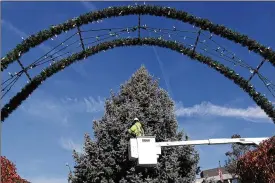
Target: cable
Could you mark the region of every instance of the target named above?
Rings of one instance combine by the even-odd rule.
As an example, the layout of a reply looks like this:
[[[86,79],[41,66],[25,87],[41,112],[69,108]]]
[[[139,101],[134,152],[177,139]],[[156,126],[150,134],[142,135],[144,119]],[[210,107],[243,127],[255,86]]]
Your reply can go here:
[[[179,37],[183,37],[185,39],[186,38],[193,39],[197,39],[192,37],[179,35],[174,33],[174,34],[173,33],[159,32],[154,29],[153,28],[153,32],[152,30],[147,30],[148,32],[152,32],[158,34],[168,34],[169,37],[169,35],[172,36],[170,35],[177,35]]]
[[[105,31],[109,31],[119,29],[126,29],[124,28],[105,28],[103,29],[94,29],[86,30],[82,30],[80,31],[84,33],[87,32],[92,32],[103,31],[101,30]]]
[[[236,61],[226,55],[221,56],[221,54],[219,51],[220,55],[218,56],[211,52],[207,52],[207,49],[203,48],[205,49],[203,49],[199,47],[201,49],[206,52],[218,57],[230,62],[234,64],[234,65],[238,65],[245,68],[251,69],[251,66],[247,65],[243,65],[244,63],[237,61]],[[215,53],[219,53],[215,50],[216,49],[210,48],[206,45],[203,46],[206,46],[210,49],[215,51]],[[225,59],[224,56],[228,58],[228,59]],[[231,59],[233,60],[227,60],[230,59]]]
[[[193,33],[197,33],[197,31],[182,30],[174,29],[159,28],[147,27],[142,26],[142,28],[147,29],[148,28],[161,30],[165,30],[175,32],[188,33],[186,32]]]
[[[201,34],[206,37],[208,37],[209,41],[210,40],[214,43],[219,47],[223,49],[229,53],[233,54],[231,55],[240,60],[243,60],[241,59],[234,54],[236,53],[234,53],[231,51],[230,51],[226,48],[218,43],[212,39],[212,35],[210,38],[207,36],[202,32]],[[247,66],[248,64],[244,62]]]
[[[54,59],[55,59],[64,55],[68,54],[74,50],[71,50],[65,53],[60,54],[62,55],[57,56],[43,62],[40,61],[38,65],[37,63],[35,67],[42,65],[49,62],[54,61]],[[86,45],[102,41],[103,40],[107,39],[111,37],[112,37],[114,36],[110,36],[93,42],[91,43],[87,43],[83,45]],[[78,48],[81,47],[81,45],[77,45],[79,46],[75,47],[76,50]],[[79,41],[78,39],[77,41],[71,44],[72,45],[76,43],[76,42],[80,42]],[[64,50],[64,48],[57,51],[58,52],[59,52],[63,50]],[[110,35],[108,34],[103,34],[106,35]],[[68,48],[68,47],[69,46],[65,47]],[[120,35],[119,33],[118,35]]]
[[[3,89],[1,90],[4,91],[5,91],[6,88],[11,84],[11,85],[7,91],[1,96],[1,98],[2,100],[4,96],[10,91],[13,86],[17,81],[20,77],[21,75],[21,74],[17,76],[12,82],[13,83],[11,83]]]
[[[257,74],[260,79],[265,85],[266,87],[274,98],[275,98],[275,93],[274,95],[268,86],[265,80],[264,81],[264,77],[263,79],[262,76],[258,74]]]
[[[63,50],[67,49],[68,47],[73,45],[78,42],[80,41],[78,40],[74,41],[74,42],[67,45],[63,48],[62,48],[59,50],[55,52],[51,55],[47,56],[43,56],[45,57],[41,60],[35,63],[30,64],[27,68],[33,67],[37,65],[36,64],[47,59],[49,57],[51,57]],[[59,57],[60,57],[60,55],[56,56]]]
[[[54,50],[58,47],[63,44],[67,41],[73,37],[77,34],[77,32],[75,33],[69,37],[59,44],[53,48],[45,54],[38,59],[33,62],[34,63],[35,63],[48,54]]]
[[[72,54],[82,45],[79,45],[71,49],[72,45],[80,42],[79,39],[68,44],[64,48],[56,49],[79,33],[97,32],[104,31],[111,31],[108,33],[102,34],[95,36],[91,36],[83,37],[83,40],[97,39],[95,41],[89,42],[84,44],[85,46],[93,44],[98,43],[111,38],[115,36],[117,37],[127,33],[138,31],[137,26],[133,26],[124,28],[123,27],[96,29],[81,30],[76,32],[64,40],[45,54],[40,57],[33,62],[24,69],[7,79],[1,83],[2,86],[7,84],[2,91],[6,91],[1,99],[10,91],[13,86],[21,76],[25,70],[31,69],[40,66],[49,62],[57,62],[60,60],[54,60],[68,54]],[[202,31],[200,35],[208,37],[214,44],[218,46],[218,48],[214,48],[210,46],[208,41],[199,41],[197,45],[198,49],[203,51],[208,54],[217,57],[234,64],[250,70],[254,70],[250,65],[238,57],[231,51],[230,51],[216,41],[212,39],[212,33],[210,37],[203,32]],[[141,26],[141,30],[142,29],[150,33],[154,33],[161,36],[165,36],[168,35],[170,39],[170,37],[174,36],[177,38],[182,38],[187,39],[194,40],[197,38],[184,35],[181,33],[190,33],[194,35],[198,33],[197,31],[181,30],[174,27],[173,29],[149,27]],[[272,92],[273,90],[275,94],[275,85],[272,83],[265,77],[259,73],[256,73],[271,93],[274,98],[275,96]],[[64,54],[63,50],[69,49]],[[192,44],[188,45],[192,47]],[[54,52],[52,51],[57,50]]]

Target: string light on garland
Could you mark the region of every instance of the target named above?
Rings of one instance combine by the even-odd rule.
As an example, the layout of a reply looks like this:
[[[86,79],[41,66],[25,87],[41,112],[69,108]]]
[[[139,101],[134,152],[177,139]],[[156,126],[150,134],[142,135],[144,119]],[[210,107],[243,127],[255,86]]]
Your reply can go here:
[[[149,38],[145,39],[141,38],[135,38],[131,39],[119,39],[108,42],[101,43],[88,49],[81,52],[68,57],[66,62],[64,59],[60,60],[59,63],[65,63],[66,67],[78,60],[83,59],[85,55],[88,56],[92,55],[109,48],[111,49],[118,46],[122,46],[147,45],[151,45],[158,46],[171,49],[193,58],[193,59],[205,64],[221,73],[229,79],[232,80],[251,96],[253,99],[266,113],[275,122],[275,111],[273,107],[264,96],[255,91],[255,89],[250,87],[247,81],[243,78],[239,76],[232,70],[220,63],[211,59],[210,57],[207,57],[195,52],[194,56],[190,48],[184,47],[184,45],[178,44],[171,41],[160,40],[153,38]],[[45,70],[46,71],[37,76],[27,85],[18,93],[11,99],[9,103],[5,105],[2,109],[2,113],[1,118],[2,121],[7,118],[9,114],[19,106],[21,102],[39,86],[39,83],[41,83],[54,74],[63,69],[62,67],[57,67],[57,65],[53,65]]]
[[[2,70],[7,68],[10,63],[18,59],[18,55],[15,54],[21,51],[24,53],[30,50],[29,49],[34,47],[38,45],[56,34],[60,34],[63,32],[74,28],[76,24],[81,25],[85,24],[102,19],[102,18],[113,17],[118,15],[121,10],[127,15],[136,14],[146,14],[156,16],[162,16],[173,19],[192,24],[201,28],[204,30],[208,30],[212,33],[220,36],[250,49],[268,60],[275,66],[275,52],[270,49],[267,49],[266,47],[244,35],[229,29],[221,25],[215,24],[210,21],[209,20],[195,17],[185,12],[174,9],[169,9],[175,16],[171,17],[167,15],[167,8],[165,7],[145,5],[143,6],[126,6],[116,7],[83,15],[67,21],[68,22],[51,27],[50,29],[41,31],[37,34],[31,36],[24,41],[13,50],[7,54],[7,58],[2,62]]]
[[[222,70],[222,68],[221,67],[217,67],[218,70]],[[121,44],[125,45],[127,43],[124,42]],[[161,40],[162,40],[162,39],[157,38],[155,39]],[[113,47],[117,46],[115,44],[114,43]],[[159,29],[159,32],[161,32],[161,29]],[[115,34],[117,38],[117,36],[119,34]],[[160,38],[163,36],[161,35],[160,35]],[[181,52],[181,54],[185,54],[183,53]],[[234,71],[230,71],[228,72],[232,72]],[[127,37],[130,38],[130,36]],[[223,52],[224,51],[220,52],[223,53]],[[86,59],[86,57],[83,58]],[[169,36],[170,38],[170,33]],[[71,56],[73,56],[72,54]],[[236,75],[238,75],[237,73]],[[176,44],[176,41],[175,42]],[[147,45],[147,44],[146,43],[146,45]],[[191,46],[192,46],[192,45],[191,44]],[[111,48],[112,48],[112,47],[111,46]],[[194,49],[194,48],[193,47],[193,49]],[[104,51],[105,53],[105,50]],[[62,70],[63,70],[63,69],[62,68]]]
[[[210,34],[209,40],[210,39],[212,39],[213,35],[214,34]]]

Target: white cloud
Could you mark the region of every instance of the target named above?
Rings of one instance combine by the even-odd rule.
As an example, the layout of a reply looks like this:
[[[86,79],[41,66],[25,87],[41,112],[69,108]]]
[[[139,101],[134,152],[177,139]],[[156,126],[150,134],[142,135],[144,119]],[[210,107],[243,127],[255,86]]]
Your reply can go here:
[[[99,112],[104,110],[104,106],[105,104],[104,100],[103,100],[99,97],[98,96],[98,100],[96,100],[92,97],[87,97],[89,98],[84,98],[84,99],[86,106],[86,111],[90,113]]]
[[[34,177],[29,179],[28,180],[32,183],[50,183],[48,182],[53,183],[68,183],[68,179],[64,177],[65,178],[59,177],[61,178],[47,177]]]
[[[86,9],[90,11],[94,11],[98,9],[97,8],[93,3],[86,1],[84,1],[82,0],[81,3]]]
[[[66,126],[69,122],[67,121],[72,118],[74,115],[86,113],[90,113],[94,115],[99,115],[104,109],[104,103],[105,103],[103,99],[99,97],[96,99],[92,97],[85,97],[80,99],[76,98],[69,98],[69,97],[61,99],[56,98],[46,94],[40,90],[33,96],[32,96],[26,101],[23,104],[20,108],[24,113],[32,117],[34,117],[42,121],[53,121],[58,122]]]
[[[185,107],[180,103],[176,104],[176,108],[175,112],[178,117],[184,117],[205,116],[210,116],[225,117],[242,118],[249,121],[256,122],[271,122],[270,118],[268,117],[262,109],[257,106],[250,106],[246,108],[236,108],[221,106],[215,105],[209,102],[203,102],[203,103],[195,105],[191,107]]]
[[[68,138],[61,137],[59,141],[60,144],[62,148],[68,151],[71,151],[71,153],[74,149],[77,152],[81,153],[82,151],[83,153],[83,144],[74,142],[72,139]]]

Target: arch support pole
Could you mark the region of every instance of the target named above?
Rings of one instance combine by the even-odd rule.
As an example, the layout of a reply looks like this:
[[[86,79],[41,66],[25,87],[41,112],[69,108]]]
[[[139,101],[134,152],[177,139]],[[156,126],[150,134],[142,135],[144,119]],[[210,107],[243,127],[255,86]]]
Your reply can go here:
[[[199,38],[201,34],[201,28],[198,32],[198,34],[196,38],[196,39],[193,50],[192,55],[193,57],[199,40]]]
[[[78,33],[80,40],[83,51],[85,51],[85,48],[82,36],[81,31],[79,26],[77,26]]]
[[[254,69],[252,75],[249,77],[248,82],[250,82],[253,77],[254,77],[257,72],[258,74],[259,69],[261,68],[265,61],[265,59],[263,59],[259,65],[258,65],[256,69]]]
[[[27,78],[31,81],[32,80],[29,74],[28,73],[26,68],[24,68],[24,67],[20,60],[18,58],[17,61],[18,63],[22,69],[22,71],[26,74]]]
[[[140,20],[141,15],[139,13],[138,20],[138,37],[140,40],[140,34],[141,22],[141,18]]]

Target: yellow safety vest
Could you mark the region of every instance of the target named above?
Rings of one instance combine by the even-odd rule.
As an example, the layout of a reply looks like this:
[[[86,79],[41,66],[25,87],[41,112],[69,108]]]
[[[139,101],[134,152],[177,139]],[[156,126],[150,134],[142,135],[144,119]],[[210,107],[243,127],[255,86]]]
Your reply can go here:
[[[136,122],[128,131],[136,136],[144,136],[144,131],[140,122]]]

